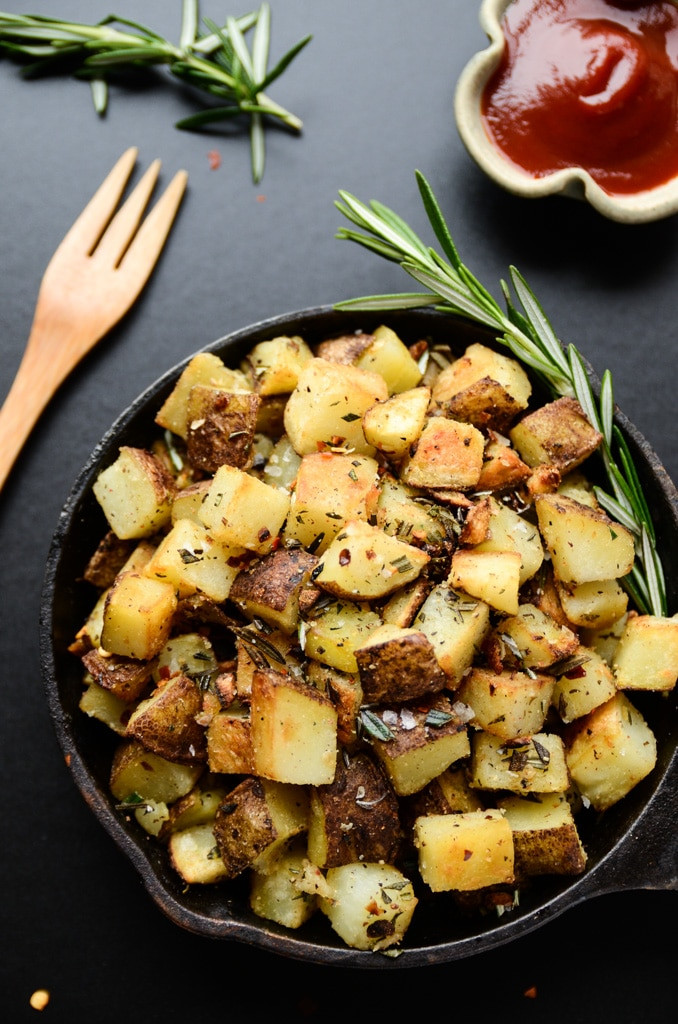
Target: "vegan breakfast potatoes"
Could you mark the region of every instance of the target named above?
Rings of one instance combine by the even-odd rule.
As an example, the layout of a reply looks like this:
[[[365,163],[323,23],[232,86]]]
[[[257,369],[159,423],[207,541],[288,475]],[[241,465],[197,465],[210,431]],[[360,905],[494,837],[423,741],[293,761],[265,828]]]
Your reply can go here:
[[[655,768],[656,738],[637,706],[636,691],[669,692],[678,678],[678,619],[635,611],[621,582],[634,566],[634,536],[601,509],[585,472],[602,439],[573,397],[537,404],[520,362],[477,342],[458,353],[418,341],[408,346],[385,324],[373,332],[329,338],[312,348],[300,337],[275,337],[257,344],[236,370],[210,351],[192,357],[156,415],[157,437],[148,449],[124,446],[92,488],[110,527],[84,571],[98,596],[70,648],[83,664],[82,710],[117,734],[109,787],[119,811],[164,845],[173,868],[187,886],[225,885],[242,875],[253,914],[294,930],[321,914],[344,943],[359,950],[398,951],[421,898],[449,892],[462,913],[510,910],[521,891],[541,875],[577,876],[586,870],[587,854],[578,826],[582,814],[605,812]]]

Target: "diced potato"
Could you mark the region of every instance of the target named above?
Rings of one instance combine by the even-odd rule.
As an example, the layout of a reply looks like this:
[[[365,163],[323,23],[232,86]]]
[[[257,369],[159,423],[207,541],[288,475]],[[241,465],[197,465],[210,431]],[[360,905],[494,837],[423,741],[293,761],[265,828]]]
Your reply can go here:
[[[358,715],[364,700],[363,692],[358,675],[342,671],[323,664],[319,661],[309,660],[306,666],[306,677],[308,682],[330,697],[337,711],[337,742],[345,750],[350,750],[358,741]]]
[[[616,803],[652,771],[656,762],[657,750],[655,736],[642,716],[623,693],[619,692],[606,703],[574,723],[567,739],[567,764],[573,780],[582,796],[598,811],[604,810]]]
[[[126,571],[119,576],[115,583],[108,591],[104,606],[101,642],[106,651],[141,660],[149,660],[159,653],[169,636],[177,600],[174,587],[168,582]]]
[[[92,490],[112,530],[121,539],[148,537],[169,522],[174,491],[174,480],[160,461],[151,452],[129,446],[122,446],[116,460],[98,475],[93,485]]]
[[[125,735],[127,718],[129,714],[129,704],[118,697],[112,692],[92,681],[85,686],[78,705],[80,711],[88,716],[101,722],[114,732],[121,736]]]
[[[302,624],[302,646],[307,656],[339,670],[350,673],[358,673],[358,668],[354,652],[374,629],[381,624],[380,615],[366,604],[359,604],[348,601],[335,601],[325,606]]]
[[[529,736],[541,731],[549,708],[555,681],[552,676],[532,672],[504,671],[498,673],[482,667],[473,667],[464,679],[457,693],[458,699],[469,706],[474,713],[473,724],[489,733],[507,740],[517,737]]]
[[[198,824],[173,833],[170,837],[168,846],[171,863],[182,879],[188,884],[212,884],[228,877],[226,867],[219,854],[218,848],[211,824]]]
[[[340,335],[324,339],[315,346],[314,355],[331,362],[349,365],[354,364],[360,355],[372,344],[373,338],[372,334],[357,331],[346,335]]]
[[[355,361],[355,365],[362,370],[377,373],[386,381],[390,395],[407,391],[416,387],[421,382],[422,372],[406,346],[392,329],[385,325],[380,325],[373,333],[371,342],[360,354]]]
[[[219,604],[226,600],[239,571],[240,559],[245,551],[244,547],[229,546],[215,539],[205,527],[189,519],[178,519],[170,530],[162,539],[144,571],[144,575],[167,581],[172,585],[180,598],[200,591]]]
[[[262,395],[286,394],[292,392],[297,384],[300,372],[306,363],[313,357],[313,353],[303,339],[298,336],[280,336],[272,339],[260,342],[250,351],[243,367],[246,372],[252,375],[257,392]]]
[[[214,475],[200,510],[200,518],[216,539],[228,546],[241,547],[261,553],[268,551],[283,525],[289,509],[289,497],[285,492],[269,486],[250,474],[231,466],[221,466]]]
[[[615,680],[608,664],[595,650],[581,646],[573,655],[575,666],[557,678],[551,699],[562,721],[568,723],[587,714],[595,708],[607,702],[616,692]]]
[[[390,624],[385,624],[376,628],[355,651],[365,702],[371,703],[408,701],[440,690],[447,684],[447,678],[437,660],[433,646],[430,641],[422,631],[411,627],[400,627]]]
[[[317,558],[302,549],[287,549],[281,548],[259,559],[251,566],[241,571],[230,590],[230,600],[240,608],[249,619],[259,618],[275,628],[287,633],[296,632],[299,619],[299,597],[317,563]]]
[[[253,774],[255,770],[254,756],[251,733],[251,718],[248,706],[235,702],[227,709],[221,710],[214,714],[206,729],[207,759],[210,771],[225,774]]]
[[[596,629],[603,629],[613,624],[626,612],[628,605],[628,596],[616,580],[599,580],[578,584],[557,584],[558,594],[563,609],[568,619],[573,625]]]
[[[534,500],[542,537],[551,557],[556,575],[562,582],[580,584],[598,580],[616,579],[627,575],[632,569],[635,555],[633,536],[625,527],[609,519],[606,515],[563,495],[545,493]]]
[[[137,740],[129,739],[121,743],[114,754],[110,778],[110,789],[114,798],[121,803],[129,802],[133,809],[133,798],[171,804],[188,793],[192,789],[203,770],[203,766],[192,764],[181,764],[169,761],[149,751]]]
[[[614,654],[629,614],[624,614],[615,622],[608,627],[598,629],[585,627],[580,629],[581,642],[587,647],[593,649],[611,666]]]
[[[628,618],[614,653],[612,665],[618,688],[626,690],[647,690],[668,691],[673,689],[678,678],[678,617],[669,618],[651,615],[633,615]]]
[[[520,604],[516,614],[504,618],[495,631],[495,636],[507,646],[503,660],[518,667],[538,670],[546,668],[572,655],[579,645],[578,637],[571,629],[558,623],[542,610],[531,603],[527,602]]]
[[[503,813],[495,808],[461,813],[423,816],[417,819],[414,826],[414,839],[419,855],[419,870],[424,881],[433,892],[455,891],[471,891],[498,884],[512,882],[514,877],[514,852],[511,826]]]
[[[188,459],[192,465],[208,473],[214,473],[223,463],[246,470],[252,465],[254,436],[256,432],[260,399],[257,394],[239,391],[230,391],[199,384],[190,389],[187,406],[186,444]]]
[[[204,762],[206,757],[205,731],[198,725],[196,718],[202,706],[202,696],[196,683],[186,675],[180,673],[163,681],[149,697],[139,703],[130,716],[127,726],[127,735],[136,738],[149,750],[169,760],[189,764]]]
[[[448,415],[465,419],[475,411],[485,414],[479,425],[488,426],[501,430],[521,411],[527,408],[532,388],[526,372],[516,360],[479,343],[473,343],[467,347],[463,355],[440,372],[434,383],[433,398],[436,403],[446,407]]]
[[[81,577],[100,591],[105,589],[111,585],[133,552],[135,544],[133,539],[120,540],[113,531],[109,529],[103,537],[90,557]]]
[[[127,706],[139,699],[147,687],[152,675],[152,667],[150,663],[109,653],[98,647],[86,652],[82,657],[82,664],[93,681]]]
[[[337,756],[337,712],[330,700],[314,688],[287,675],[268,670],[259,670],[253,674],[251,698],[251,732],[255,771],[260,777],[300,785],[320,785],[332,783],[335,773]]]
[[[284,419],[285,430],[296,451],[301,455],[313,453],[323,449],[341,448],[357,454],[371,455],[375,450],[365,439],[362,429],[362,417],[368,408],[388,397],[388,387],[383,377],[372,372],[314,357],[304,365],[299,375],[297,386],[290,396],[285,408]]]
[[[417,441],[424,426],[431,395],[430,389],[425,387],[415,388],[397,393],[368,409],[363,416],[363,431],[367,442],[389,457],[398,460],[405,456]]]
[[[314,553],[322,553],[348,520],[356,519],[367,520],[375,509],[378,496],[376,484],[379,465],[372,457],[325,452],[304,455],[299,466],[285,530],[285,537],[299,542]]]
[[[399,853],[402,837],[397,798],[383,770],[369,754],[361,752],[345,760],[339,759],[335,779],[330,785],[312,788],[310,795],[308,838],[308,855],[314,864],[322,868],[332,867],[360,860],[394,863]]]
[[[171,521],[175,522],[181,519],[187,519],[202,525],[199,516],[199,509],[210,485],[210,479],[204,479],[188,485],[182,488],[175,493],[171,511]]]
[[[169,815],[166,827],[162,831],[161,838],[168,836],[172,833],[186,830],[195,826],[213,824],[217,810],[226,797],[226,790],[220,787],[210,785],[208,780],[207,788],[203,788],[203,780],[183,797],[176,801],[169,809]]]
[[[402,943],[418,901],[411,883],[396,867],[384,864],[362,862],[330,868],[327,873],[327,881],[332,891],[331,898],[321,898],[320,904],[333,929],[349,947],[364,950],[384,950]]]
[[[439,506],[421,499],[417,490],[405,484],[389,473],[381,475],[379,483],[379,495],[376,510],[376,522],[380,529],[388,534],[406,542],[425,545],[427,551],[446,553],[450,546],[449,534],[446,528],[445,513]],[[452,514],[448,514],[448,518],[452,518]]]
[[[393,594],[381,608],[381,614],[384,622],[404,628],[410,626],[432,588],[432,584],[426,578],[420,578]]]
[[[481,542],[474,544],[473,550],[478,552],[489,551],[499,552],[508,551],[516,551],[521,555],[520,578],[521,586],[538,572],[544,560],[544,551],[539,532],[535,525],[510,507],[490,496],[488,500],[489,516],[487,535]]]
[[[470,783],[476,788],[483,790],[505,790],[516,793],[542,793],[563,792],[567,790],[570,782],[562,738],[554,734],[542,732],[531,737],[508,741],[486,732],[477,732],[472,737],[472,749]]]
[[[453,768],[445,770],[422,789],[401,802],[404,819],[413,823],[417,817],[433,814],[447,814],[480,810],[484,807],[477,791],[469,786],[465,767]]]
[[[503,798],[498,802],[512,828],[516,874],[520,876],[532,876],[548,874],[565,875],[579,875],[586,869],[587,856],[579,836],[570,805],[564,793],[533,795],[528,799],[517,794]]]
[[[262,479],[265,484],[291,492],[295,484],[299,467],[301,462],[301,456],[296,453],[288,437],[284,435],[277,440],[268,456],[263,470]]]
[[[471,664],[490,627],[489,605],[459,594],[442,583],[434,587],[422,605],[413,622],[414,628],[422,630],[432,644],[438,661],[448,677],[452,686],[457,685]]]
[[[249,901],[252,910],[258,917],[275,922],[287,928],[296,929],[308,921],[318,908],[318,892],[309,891],[309,878],[315,878],[317,889],[325,892],[324,878],[319,871],[312,872],[313,867],[308,860],[304,847],[300,845],[281,853],[265,872],[252,871]]]
[[[568,396],[564,396],[544,405],[525,416],[510,432],[509,437],[523,460],[530,466],[534,467],[544,464],[553,465],[563,474],[577,467],[599,447],[603,439],[601,434],[590,424],[577,400]]]
[[[261,666],[263,661],[288,670],[297,675],[301,674],[298,655],[296,636],[271,629],[267,626],[260,630],[255,620],[250,628],[241,632],[236,644],[236,672],[235,689],[238,696],[247,702],[251,693],[253,673]]]
[[[517,551],[479,551],[475,549],[458,549],[453,556],[448,582],[453,589],[460,590],[481,601],[498,611],[513,615],[517,613],[520,584],[521,556]]]
[[[325,550],[313,576],[315,583],[336,596],[357,600],[371,600],[385,596],[416,579],[429,561],[429,556],[425,551],[403,542],[385,533],[377,527],[358,519],[348,521]]]
[[[491,437],[485,447],[483,464],[480,477],[477,484],[477,491],[501,492],[515,490],[527,481],[531,474],[531,469],[520,458],[515,450],[505,442]]]
[[[156,423],[185,439],[188,422],[187,404],[191,388],[198,384],[222,388],[228,391],[252,391],[245,375],[237,370],[228,369],[218,355],[211,353],[198,353],[189,362],[181,374],[174,388],[156,415]]]
[[[176,633],[167,642],[158,654],[153,672],[154,679],[158,682],[178,673],[184,673],[196,679],[208,678],[218,670],[218,663],[210,640],[198,632]]]
[[[468,756],[470,749],[466,719],[460,716],[447,696],[440,694],[408,706],[382,707],[372,712],[377,728],[372,739],[372,746],[398,795],[405,796],[419,791],[456,761]],[[383,729],[389,738],[380,738]]]
[[[400,473],[401,479],[406,483],[414,486],[428,488],[469,489],[478,483],[483,463],[484,439],[482,433],[472,425],[443,417],[430,417],[423,429],[413,453],[404,459]]]
[[[214,832],[220,855],[225,865],[227,878],[234,878],[250,867],[263,871],[268,869],[287,842],[307,829],[308,799],[305,788],[254,777],[247,777],[229,792],[217,811],[214,824]]]

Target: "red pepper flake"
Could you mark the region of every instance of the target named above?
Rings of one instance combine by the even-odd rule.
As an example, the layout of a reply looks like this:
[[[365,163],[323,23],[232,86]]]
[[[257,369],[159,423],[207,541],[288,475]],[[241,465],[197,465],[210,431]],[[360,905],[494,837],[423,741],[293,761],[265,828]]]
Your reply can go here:
[[[531,986],[525,990],[523,994],[527,998],[533,999],[537,997],[537,986]]]
[[[339,556],[339,563],[341,566],[345,566],[349,564],[351,560],[351,554],[349,549],[345,548],[340,551]]]
[[[270,530],[266,527],[262,527],[258,532],[258,539],[261,544],[268,540],[271,536]]]
[[[210,150],[207,155],[209,163],[210,170],[218,170],[221,165],[221,156],[218,151],[214,150]]]
[[[258,194],[260,195],[257,195],[256,200],[258,203],[262,203],[266,201],[266,196],[262,194]]]
[[[71,761],[71,755],[72,754],[68,753],[65,756],[65,763],[67,767],[70,767]]]
[[[473,855],[473,851],[466,849],[464,851],[464,861],[468,861]]]
[[[569,671],[565,673],[565,677],[570,680],[572,679],[576,679],[585,677],[586,673],[585,669],[582,664],[578,666],[576,666]]]

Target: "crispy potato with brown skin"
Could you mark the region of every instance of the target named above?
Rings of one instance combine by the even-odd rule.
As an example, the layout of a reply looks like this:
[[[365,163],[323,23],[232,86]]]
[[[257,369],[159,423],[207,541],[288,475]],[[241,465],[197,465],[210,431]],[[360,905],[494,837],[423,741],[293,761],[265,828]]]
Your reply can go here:
[[[112,796],[121,803],[129,801],[131,810],[137,800],[161,802],[170,805],[191,791],[204,770],[204,765],[180,763],[168,760],[147,750],[138,740],[129,738],[122,741],[114,752],[110,775],[109,786]]]
[[[433,398],[436,404],[450,409],[456,402],[460,408],[468,407],[482,412],[481,401],[487,410],[485,421],[482,425],[496,426],[499,430],[504,429],[516,415],[527,407],[532,388],[528,376],[518,361],[479,343],[473,343],[467,347],[463,355],[444,368],[437,377],[433,389]],[[448,415],[454,416],[454,412],[448,411]]]
[[[192,465],[208,473],[214,473],[223,463],[243,469],[249,468],[252,463],[252,449],[260,401],[259,395],[253,393],[233,392],[203,385],[194,385],[189,394],[187,408],[186,444],[188,458]]]
[[[251,734],[251,719],[248,706],[235,701],[228,709],[220,710],[214,714],[206,728],[207,763],[211,772],[223,774],[252,774],[254,770],[254,757]]]
[[[313,660],[308,660],[305,673],[307,680],[322,692],[327,694],[337,710],[337,741],[340,747],[350,750],[358,743],[358,715],[364,700],[363,690],[357,673],[344,672]]]
[[[129,539],[147,537],[155,533],[169,522],[175,489],[174,479],[158,458],[149,451],[130,446],[121,446],[117,460],[99,473],[93,485],[92,490],[111,528],[120,539]]]
[[[544,405],[523,417],[511,430],[509,436],[512,443],[525,463],[533,468],[543,464],[556,466],[561,475],[577,467],[601,445],[603,437],[589,422],[579,402],[572,397],[564,396]]]
[[[358,673],[358,668],[354,652],[374,629],[382,623],[378,613],[366,603],[360,603],[342,600],[335,600],[312,611],[304,622],[302,632],[302,645],[307,656],[339,670],[350,673]]]
[[[311,573],[318,563],[317,557],[302,549],[287,549],[281,548],[256,561],[237,575],[229,594],[230,600],[240,608],[249,619],[260,618],[275,628],[289,634],[296,630],[299,618],[299,598],[301,589],[308,583]]]
[[[499,808],[503,811],[512,829],[515,859],[515,869],[517,877],[528,877],[548,874],[563,875],[580,875],[586,868],[587,856],[578,833],[570,805],[564,793],[531,795],[530,800],[516,794],[499,799]]]
[[[171,431],[180,437],[185,439],[188,422],[188,400],[191,389],[197,385],[221,388],[227,391],[240,391],[247,392],[252,390],[247,378],[242,372],[228,368],[216,354],[204,352],[194,356],[185,367],[170,394],[156,415],[156,423],[163,428]]]
[[[404,702],[442,690],[447,683],[447,677],[437,661],[433,645],[422,631],[409,627],[400,627],[390,624],[384,624],[371,633],[365,642],[355,652],[364,698],[367,703]]]
[[[404,628],[410,626],[432,588],[432,583],[427,579],[420,578],[402,588],[391,596],[381,608],[381,615],[384,622]]]
[[[365,333],[354,333],[356,334],[343,335],[324,340],[317,345],[314,351],[316,356],[327,361],[348,365],[354,364],[358,358],[372,343],[374,335]]]
[[[413,452],[403,460],[400,476],[405,483],[418,487],[429,488],[470,489],[477,485],[483,465],[484,439],[480,431],[472,425],[441,417],[430,417],[423,429]]]
[[[528,480],[531,474],[531,469],[520,458],[517,452],[510,446],[491,437],[485,447],[483,463],[479,479],[476,486],[478,491],[504,492],[518,489]]]
[[[123,568],[134,548],[135,541],[131,539],[122,540],[110,529],[104,536],[89,560],[83,572],[83,579],[90,583],[99,590],[103,590],[111,586],[117,575]]]
[[[202,707],[202,696],[196,683],[185,674],[178,674],[161,683],[151,695],[140,703],[132,713],[127,725],[127,735],[136,738],[149,750],[168,760],[188,764],[203,763],[207,758],[205,733],[195,720]]]
[[[332,784],[312,788],[310,796],[308,844],[308,855],[313,863],[323,868],[364,860],[393,863],[397,860],[402,840],[397,798],[382,768],[367,752],[338,759],[336,776]]]
[[[516,614],[503,618],[496,628],[494,634],[504,646],[502,660],[509,667],[533,669],[537,670],[544,669],[572,655],[577,649],[579,645],[577,634],[571,629],[557,622],[533,604],[526,602],[520,604]]]
[[[117,655],[110,655],[100,649],[93,649],[86,652],[82,657],[83,666],[97,684],[128,704],[132,703],[140,698],[150,681],[153,667],[152,663]]]

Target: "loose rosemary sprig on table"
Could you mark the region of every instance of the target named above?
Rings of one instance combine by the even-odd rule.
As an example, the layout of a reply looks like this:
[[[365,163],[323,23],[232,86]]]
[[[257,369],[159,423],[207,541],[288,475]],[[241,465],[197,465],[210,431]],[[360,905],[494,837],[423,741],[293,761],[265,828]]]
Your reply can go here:
[[[503,280],[500,284],[506,306],[506,312],[461,260],[434,193],[424,176],[416,171],[416,179],[427,216],[443,254],[425,244],[397,213],[375,200],[367,205],[343,190],[336,204],[341,213],[359,229],[340,228],[336,237],[353,241],[399,265],[427,291],[357,298],[338,303],[337,308],[359,310],[388,310],[428,306],[475,321],[495,331],[496,339],[537,376],[554,397],[569,395],[577,398],[591,424],[602,434],[601,456],[610,490],[595,487],[596,497],[607,513],[635,535],[636,557],[632,572],[622,581],[639,610],[656,615],[667,615],[665,580],[652,519],[626,439],[614,422],[614,402],[611,373],[607,369],[602,376],[599,399],[595,397],[580,353],[572,343],[563,348],[533,291],[516,268],[510,266],[510,279],[521,309],[513,302],[508,285]]]
[[[176,78],[219,101],[219,105],[210,106],[177,122],[176,127],[191,130],[244,115],[249,118],[252,176],[255,183],[263,177],[265,157],[264,118],[272,118],[298,133],[303,128],[300,119],[268,97],[265,91],[282,73],[312,37],[301,39],[270,71],[268,67],[271,20],[270,5],[264,2],[256,11],[237,18],[230,16],[222,27],[205,18],[206,34],[199,34],[199,0],[182,0],[180,38],[177,46],[142,24],[112,14],[93,26],[44,16],[16,15],[0,12],[0,51],[25,62],[23,73],[25,77],[67,72],[90,81],[95,109],[102,116],[107,109],[109,79],[111,75],[165,66]],[[252,44],[249,50],[245,34],[252,29]]]

